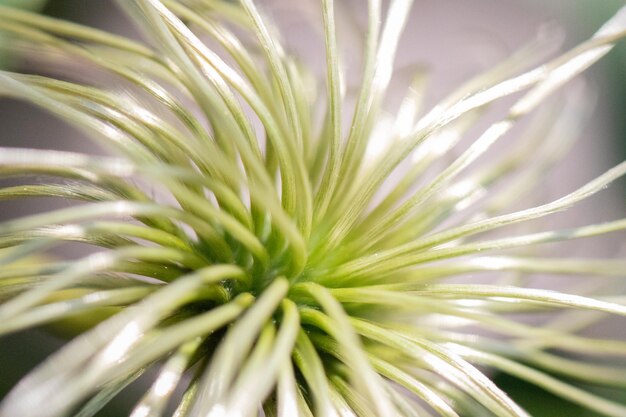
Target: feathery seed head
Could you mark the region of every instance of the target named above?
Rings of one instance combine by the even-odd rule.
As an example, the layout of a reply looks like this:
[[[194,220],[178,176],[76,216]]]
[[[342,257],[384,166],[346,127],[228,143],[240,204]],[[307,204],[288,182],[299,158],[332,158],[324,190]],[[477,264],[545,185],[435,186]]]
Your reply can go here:
[[[540,253],[537,245],[619,232],[626,228],[624,219],[563,230],[546,230],[501,236],[489,233],[560,212],[595,194],[626,173],[626,161],[558,199],[515,211],[512,205],[531,192],[571,142],[582,115],[579,89],[550,108],[547,98],[604,55],[626,34],[626,9],[622,9],[586,43],[530,69],[540,45],[534,44],[460,87],[426,114],[419,110],[425,80],[419,73],[396,111],[385,108],[397,47],[412,1],[393,0],[384,14],[380,0],[369,0],[359,91],[346,92],[333,0],[320,0],[326,68],[322,92],[312,87],[316,76],[282,47],[280,39],[253,1],[138,0],[118,2],[145,33],[146,43],[6,7],[0,7],[0,31],[22,48],[28,45],[88,63],[113,77],[125,90],[4,71],[0,72],[0,93],[35,104],[73,124],[116,156],[101,157],[81,153],[8,148],[0,149],[0,176],[21,178],[21,182],[0,188],[0,198],[53,197],[77,202],[70,206],[0,222],[0,336],[49,323],[72,330],[80,316],[87,328],[22,379],[0,404],[0,416],[91,416],[150,368],[158,375],[131,413],[132,417],[159,416],[175,405],[175,416],[478,416],[521,417],[529,414],[490,379],[491,369],[507,373],[605,416],[626,416],[626,406],[581,388],[580,384],[626,388],[626,341],[585,337],[582,331],[609,315],[626,316],[624,298],[567,294],[529,285],[525,277],[535,274],[595,276],[606,281],[626,274],[623,260],[566,258]],[[517,143],[480,165],[475,162],[540,105],[543,111]],[[506,97],[517,97],[507,112],[467,146],[461,142],[470,128],[481,125],[486,107]],[[68,241],[99,248],[86,256],[64,261],[49,253]],[[611,366],[597,359],[613,357]]]

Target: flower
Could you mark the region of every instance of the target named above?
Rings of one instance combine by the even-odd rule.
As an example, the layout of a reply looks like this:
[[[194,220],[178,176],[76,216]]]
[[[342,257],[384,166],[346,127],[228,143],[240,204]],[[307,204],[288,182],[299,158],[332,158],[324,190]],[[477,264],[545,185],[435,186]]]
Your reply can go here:
[[[24,182],[0,188],[1,198],[60,197],[78,204],[0,223],[0,301],[0,335],[50,323],[72,330],[80,317],[88,328],[26,376],[1,403],[0,416],[90,416],[150,368],[159,372],[131,416],[162,416],[170,400],[177,401],[176,416],[251,416],[261,411],[270,416],[529,415],[489,378],[488,368],[503,371],[603,415],[626,416],[626,406],[581,388],[578,383],[624,388],[626,342],[585,336],[581,331],[608,315],[626,316],[623,298],[569,294],[531,286],[522,278],[534,273],[612,277],[625,275],[625,261],[521,255],[516,249],[623,231],[626,219],[574,228],[495,237],[484,234],[560,212],[605,188],[626,172],[626,161],[557,200],[511,212],[510,203],[533,189],[565,145],[562,139],[580,121],[580,96],[571,88],[569,100],[549,106],[549,96],[604,55],[626,32],[626,8],[619,12],[587,42],[535,68],[526,70],[536,45],[468,83],[420,118],[418,80],[393,117],[383,103],[393,72],[394,53],[412,2],[393,0],[381,25],[381,2],[370,0],[362,77],[354,108],[348,110],[332,0],[321,0],[326,63],[325,92],[311,88],[312,73],[288,53],[253,2],[140,0],[120,3],[146,33],[153,47],[97,30],[8,8],[0,8],[0,29],[17,43],[86,61],[125,82],[123,91],[34,75],[0,72],[1,93],[34,103],[75,125],[119,156],[99,157],[81,153],[5,148],[0,154],[0,174],[22,177]],[[465,174],[503,136],[539,107],[555,121],[534,136]],[[439,171],[429,169],[438,160],[449,157],[486,106],[505,97],[517,97],[510,110]],[[61,262],[49,252],[65,242],[77,242],[101,248],[86,256]],[[476,278],[490,272],[515,272],[517,285]],[[177,386],[185,387],[181,398],[175,398]],[[207,35],[215,48],[199,39]],[[599,359],[616,358],[608,366]]]

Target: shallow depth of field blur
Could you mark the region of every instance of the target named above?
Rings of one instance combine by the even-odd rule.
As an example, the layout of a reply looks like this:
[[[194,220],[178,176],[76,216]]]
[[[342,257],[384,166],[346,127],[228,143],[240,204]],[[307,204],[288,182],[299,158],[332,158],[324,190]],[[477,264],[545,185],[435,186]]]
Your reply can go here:
[[[409,70],[418,66],[428,73],[430,86],[427,92],[426,106],[431,105],[463,81],[502,60],[535,36],[538,30],[558,26],[566,35],[562,49],[566,49],[589,37],[623,2],[619,0],[552,0],[548,2],[537,0],[416,0],[406,32],[401,42],[396,67],[400,78],[409,76]],[[597,96],[597,103],[588,125],[565,163],[558,167],[540,191],[542,201],[548,201],[582,184],[626,158],[626,45],[623,41],[604,59],[585,74],[591,89]],[[90,148],[91,142],[84,140],[79,132],[52,116],[30,105],[12,100],[0,99],[0,146],[81,151],[94,154],[103,151]],[[28,331],[0,339],[0,354],[8,368],[0,369],[0,399],[29,370],[63,343],[62,339],[37,331]],[[133,37],[139,37],[111,0],[50,0],[42,9],[42,13],[67,19]],[[496,379],[531,415],[551,417],[566,416],[592,417],[579,408],[510,378],[496,375]],[[317,36],[313,30],[295,17],[293,0],[258,0],[283,30],[288,32],[287,49],[304,54],[306,62],[323,70],[323,61],[306,50],[308,36]],[[611,192],[604,193],[579,206],[570,216],[590,217],[598,221],[625,216],[626,208],[626,181],[621,180],[611,186]],[[84,69],[67,64],[58,68],[39,68],[36,59],[18,62],[3,50],[0,54],[0,66],[11,66],[25,72],[34,67],[38,73],[61,76],[71,70],[72,79],[88,82],[91,76]],[[41,205],[26,200],[2,204],[0,211],[0,221],[20,215],[41,211]],[[136,400],[131,390],[127,390],[115,401],[101,412],[100,416],[126,415]],[[615,247],[597,249],[609,256],[626,256],[626,243],[618,239],[610,240]],[[353,18],[358,23],[364,8],[360,0],[338,2],[343,9],[354,10]],[[41,0],[0,0],[1,4],[37,7]],[[620,328],[604,327],[596,331],[626,334],[623,320]],[[626,394],[620,399],[626,403]],[[316,0],[299,0],[304,3]],[[570,219],[563,222],[577,223]]]

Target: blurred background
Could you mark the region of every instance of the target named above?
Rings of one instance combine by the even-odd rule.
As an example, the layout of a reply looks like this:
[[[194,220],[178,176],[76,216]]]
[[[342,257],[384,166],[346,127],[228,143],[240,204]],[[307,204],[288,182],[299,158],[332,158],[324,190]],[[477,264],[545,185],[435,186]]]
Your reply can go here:
[[[432,103],[463,81],[497,63],[536,36],[537,31],[549,24],[563,28],[566,35],[562,51],[587,38],[623,4],[623,0],[471,0],[416,0],[397,61],[398,70],[416,65],[423,66],[431,75],[428,102]],[[598,97],[592,120],[575,152],[573,167],[558,174],[555,181],[568,181],[579,185],[626,158],[626,43],[622,42],[613,52],[593,67],[587,74],[592,89]],[[46,148],[97,153],[80,133],[52,116],[28,104],[0,98],[0,146]],[[31,9],[47,15],[62,18],[137,38],[139,34],[111,0],[0,0],[0,4]],[[62,345],[62,340],[43,332],[32,331],[0,338],[0,398],[29,370]],[[498,383],[534,415],[541,417],[576,416],[592,417],[579,408],[506,376],[495,376]],[[296,51],[307,48],[308,38],[316,32],[302,23],[294,12],[295,6],[288,0],[259,1],[288,34],[288,47]],[[626,209],[626,186],[623,180],[604,202],[600,210],[604,213],[593,220],[622,217]],[[101,412],[100,416],[124,416],[140,395],[127,390],[110,406]],[[0,47],[0,67],[28,70],[27,63],[21,62]],[[19,204],[0,211],[0,220],[28,212],[28,204]],[[336,2],[343,8],[353,10],[358,21],[359,13],[364,14],[364,0]],[[38,72],[55,74],[53,69],[38,68]],[[87,76],[79,73],[79,81]],[[617,329],[626,335],[626,328]]]

